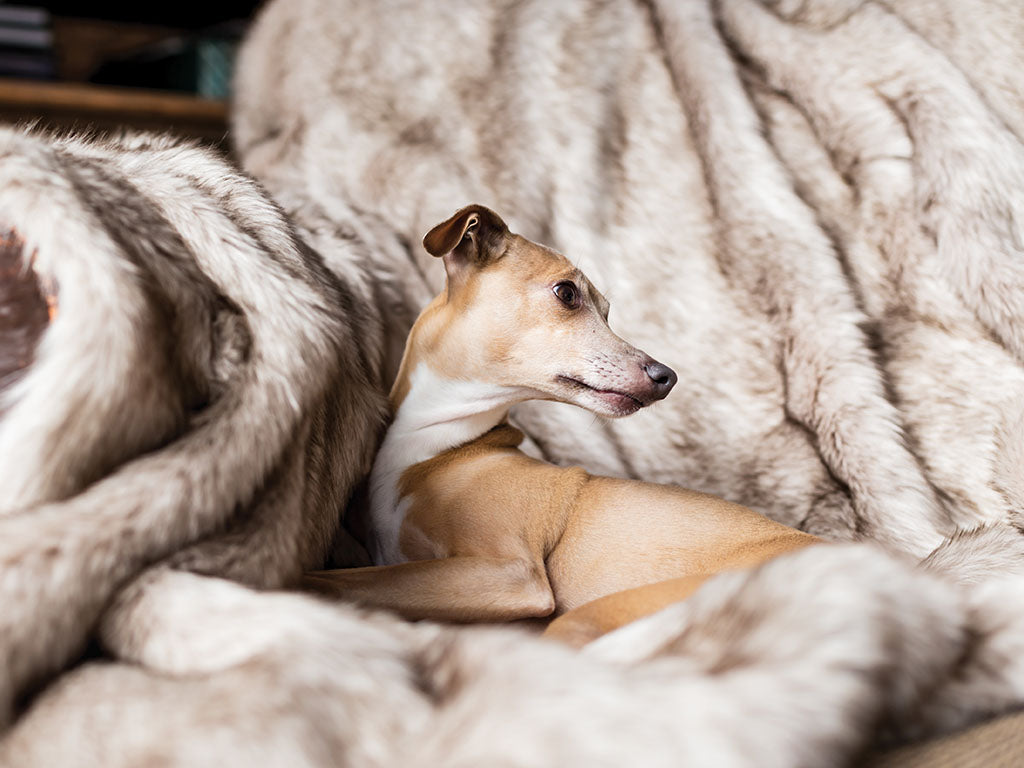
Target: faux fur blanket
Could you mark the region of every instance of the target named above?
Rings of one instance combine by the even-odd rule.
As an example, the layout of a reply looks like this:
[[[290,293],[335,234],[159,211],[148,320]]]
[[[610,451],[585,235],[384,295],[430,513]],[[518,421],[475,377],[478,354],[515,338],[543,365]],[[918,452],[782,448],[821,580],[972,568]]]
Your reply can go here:
[[[1022,447],[1024,183],[1023,12],[997,0],[974,4],[969,18],[954,0],[818,1],[421,3],[365,0],[279,0],[264,11],[241,58],[234,132],[242,162],[275,197],[209,153],[151,136],[104,142],[0,133],[0,214],[6,236],[2,293],[38,307],[1,339],[17,348],[0,396],[0,765],[605,765],[814,766],[845,763],[878,738],[911,738],[949,730],[1024,702],[1024,539],[1015,523],[1024,499]],[[677,391],[655,411],[607,424],[565,406],[524,407],[517,415],[539,455],[603,472],[678,483],[716,493],[845,544],[808,549],[749,573],[720,575],[689,600],[573,653],[510,630],[417,626],[284,592],[267,592],[326,560],[345,503],[373,454],[386,387],[408,326],[442,276],[416,243],[427,227],[470,200],[495,206],[519,232],[569,253],[612,300],[612,326],[679,372]]]
[[[392,3],[298,0],[269,7],[242,60],[234,127],[241,158],[292,211],[314,210],[341,200],[387,223],[415,247],[424,231],[467,201],[481,201],[508,215],[512,229],[568,253],[610,297],[613,327],[681,373],[678,387],[663,407],[627,420],[597,423],[578,409],[559,406],[525,408],[519,416],[545,456],[611,474],[625,474],[701,488],[763,511],[777,519],[835,539],[871,538],[923,556],[951,532],[1005,519],[1009,505],[994,475],[1006,407],[1024,395],[1024,82],[1016,75],[1024,69],[1024,17],[1016,3],[977,2],[968,13],[952,0],[860,0],[625,2]],[[416,246],[399,276],[404,286],[439,288],[442,271]]]

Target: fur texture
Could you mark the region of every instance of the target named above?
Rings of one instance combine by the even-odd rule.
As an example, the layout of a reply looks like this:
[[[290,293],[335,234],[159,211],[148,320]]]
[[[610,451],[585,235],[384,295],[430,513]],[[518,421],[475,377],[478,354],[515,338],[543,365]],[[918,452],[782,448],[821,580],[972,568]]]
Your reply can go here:
[[[165,566],[225,575],[258,586],[277,586],[323,560],[352,484],[368,467],[380,422],[380,359],[354,335],[352,322],[379,323],[378,310],[354,281],[343,285],[294,231],[257,185],[205,151],[160,138],[137,137],[107,144],[3,132],[0,136],[0,218],[23,239],[39,278],[56,286],[59,311],[36,349],[36,362],[4,393],[6,413],[0,427],[0,580],[5,608],[1,620],[0,713],[6,721],[14,697],[29,683],[58,668],[85,644],[88,631],[116,590],[145,567],[169,558],[141,584],[159,583]],[[106,624],[120,626],[119,611],[146,611],[142,586],[124,592]],[[135,633],[107,634],[112,650],[131,657],[139,641]],[[342,441],[334,426],[348,420],[353,428]],[[334,387],[343,369],[350,386]]]
[[[1002,409],[1024,392],[1019,353],[1022,151],[1008,119],[1024,95],[1011,77],[1021,54],[1008,48],[998,64],[987,54],[973,81],[971,52],[1003,39],[1012,14],[1001,3],[985,3],[965,28],[951,24],[951,4],[847,2],[762,3],[752,0],[669,3],[453,3],[431,10],[397,0],[387,13],[377,3],[302,0],[269,5],[242,55],[234,125],[244,165],[297,208],[342,200],[391,221],[409,242],[467,199],[481,199],[512,213],[512,229],[572,254],[614,303],[613,326],[682,374],[675,394],[655,411],[621,422],[599,423],[573,408],[531,403],[517,415],[544,455],[559,462],[579,462],[596,472],[673,482],[710,491],[834,540],[868,539],[923,556],[954,531],[1004,519],[1009,508],[993,486]],[[410,287],[429,274],[429,255],[413,252],[420,269],[406,273]],[[1002,71],[993,84],[981,74]]]
[[[200,766],[256,760],[265,765],[337,766],[462,765],[556,766],[571,763],[598,765],[814,766],[845,763],[879,731],[891,738],[922,735],[957,727],[1021,699],[1019,612],[1007,608],[995,625],[976,624],[977,597],[967,601],[955,585],[866,545],[839,545],[806,549],[749,573],[721,574],[688,601],[597,641],[580,655],[509,630],[457,629],[405,624],[287,594],[261,594],[233,583],[181,573],[155,604],[178,619],[164,647],[141,667],[95,661],[68,674],[40,696],[0,745],[0,764],[13,766],[162,764]],[[997,599],[1016,597],[1023,582],[1017,573]],[[1019,538],[1006,542],[1024,556]]]
[[[207,151],[156,137],[98,141],[0,131],[0,225],[21,237],[28,280],[55,292],[58,309],[15,381],[0,383],[0,714],[0,765],[169,765],[618,765],[813,766],[845,763],[872,741],[941,733],[1024,702],[1023,543],[1016,517],[1023,504],[1021,261],[1024,239],[1020,10],[995,0],[975,5],[968,19],[953,0],[740,0],[414,3],[406,0],[277,0],[266,7],[241,57],[234,131],[242,162],[275,196]],[[674,482],[717,493],[829,538],[877,543],[808,549],[748,573],[720,575],[686,602],[609,636],[577,655],[513,631],[416,625],[268,590],[326,559],[342,508],[376,448],[383,398],[414,316],[441,284],[430,257],[413,246],[428,226],[471,199],[514,212],[513,229],[569,252],[615,303],[615,328],[681,373],[676,394],[654,412],[607,425],[565,406],[530,406],[517,415],[539,454],[598,472]],[[95,637],[107,656],[53,678]]]

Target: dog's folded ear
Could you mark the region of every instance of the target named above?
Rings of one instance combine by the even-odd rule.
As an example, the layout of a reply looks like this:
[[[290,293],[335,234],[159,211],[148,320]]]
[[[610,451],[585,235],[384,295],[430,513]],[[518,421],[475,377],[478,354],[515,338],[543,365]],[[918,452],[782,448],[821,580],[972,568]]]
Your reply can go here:
[[[423,245],[430,254],[436,257],[452,255],[469,262],[481,264],[501,254],[504,250],[508,228],[504,221],[493,211],[481,205],[473,204],[461,209],[448,219],[432,228],[423,238]]]

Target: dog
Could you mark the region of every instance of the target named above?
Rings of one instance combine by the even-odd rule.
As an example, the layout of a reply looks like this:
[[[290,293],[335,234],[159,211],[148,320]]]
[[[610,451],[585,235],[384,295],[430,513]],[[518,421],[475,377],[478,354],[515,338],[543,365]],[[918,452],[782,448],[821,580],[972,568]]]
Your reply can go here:
[[[407,617],[464,622],[506,621],[559,615],[608,595],[672,579],[667,595],[681,600],[711,574],[755,565],[820,540],[720,498],[677,487],[590,475],[579,467],[561,468],[526,456],[518,447],[524,435],[505,421],[512,405],[536,398],[571,403],[604,417],[625,417],[668,396],[677,379],[675,372],[614,334],[607,323],[609,302],[563,255],[511,232],[500,216],[482,205],[469,205],[430,230],[422,240],[427,252],[444,260],[446,288],[424,309],[410,332],[400,370],[390,393],[393,418],[369,477],[375,567],[314,572],[304,580],[311,588],[397,611]],[[619,606],[613,622],[585,620],[605,631],[639,613]]]

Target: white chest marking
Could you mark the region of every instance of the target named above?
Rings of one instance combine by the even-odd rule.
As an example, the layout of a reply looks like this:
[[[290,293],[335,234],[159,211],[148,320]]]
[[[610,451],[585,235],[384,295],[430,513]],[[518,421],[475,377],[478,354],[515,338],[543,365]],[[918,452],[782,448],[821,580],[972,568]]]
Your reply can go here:
[[[386,434],[370,475],[370,502],[373,527],[372,555],[375,565],[389,565],[405,561],[399,546],[400,527],[412,502],[411,498],[400,498],[398,484],[406,469],[452,448],[475,439],[503,421],[511,405],[531,396],[520,389],[473,381],[458,380],[439,376],[427,365],[421,362],[411,374],[409,390]]]

